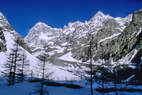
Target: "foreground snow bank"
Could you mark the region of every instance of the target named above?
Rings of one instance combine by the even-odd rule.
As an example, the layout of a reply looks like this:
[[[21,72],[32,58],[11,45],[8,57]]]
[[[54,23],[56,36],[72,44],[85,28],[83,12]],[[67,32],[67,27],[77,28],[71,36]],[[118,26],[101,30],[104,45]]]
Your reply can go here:
[[[1,84],[0,87],[0,95],[38,95],[34,93],[37,88],[37,85],[39,84],[35,83],[24,82],[22,83],[16,84],[15,86],[11,86],[11,87],[4,85],[6,84]],[[62,87],[49,86],[45,86],[45,89],[48,91],[49,95],[90,95],[90,89],[88,87],[79,89],[75,89],[67,88],[62,86]],[[128,92],[130,93],[126,92],[117,92],[121,95],[141,95],[141,92],[130,92],[132,93]],[[103,94],[101,93],[100,93],[94,90],[94,95],[101,95]],[[104,93],[103,95],[115,95],[115,93],[113,92],[111,93]],[[3,83],[5,83],[1,80],[0,82]],[[141,89],[142,87],[142,86],[140,87]]]

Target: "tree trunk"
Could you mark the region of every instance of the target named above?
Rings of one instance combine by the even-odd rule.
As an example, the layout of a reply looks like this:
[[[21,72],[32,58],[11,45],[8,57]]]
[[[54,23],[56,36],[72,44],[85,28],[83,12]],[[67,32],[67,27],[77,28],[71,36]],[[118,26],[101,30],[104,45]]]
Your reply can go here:
[[[92,65],[93,67],[92,60],[92,38],[91,38],[90,42],[89,45],[90,43],[89,50],[89,56],[88,54],[90,61],[90,87],[91,95],[94,95],[93,90],[93,69]]]

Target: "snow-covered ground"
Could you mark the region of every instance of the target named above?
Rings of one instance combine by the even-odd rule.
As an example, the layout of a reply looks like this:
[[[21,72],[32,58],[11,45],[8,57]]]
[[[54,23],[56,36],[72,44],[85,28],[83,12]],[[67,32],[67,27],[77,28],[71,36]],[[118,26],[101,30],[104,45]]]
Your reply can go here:
[[[25,82],[23,83],[17,84],[14,86],[9,87],[7,86],[0,86],[0,95],[39,95],[34,93],[37,88],[36,89],[37,84],[34,84]],[[49,93],[49,95],[89,95],[89,89],[85,88],[81,89],[74,89],[63,87],[46,87],[46,88]],[[96,94],[98,95],[98,93]]]
[[[10,87],[5,85],[6,84],[1,84],[0,87],[0,95],[39,95],[34,92],[37,90],[38,83],[34,83],[24,82],[23,83],[19,83],[15,85]],[[90,89],[88,87],[84,88],[78,89],[67,88],[62,86],[58,87],[52,86],[45,86],[46,91],[48,91],[49,95],[90,95]],[[142,93],[142,92],[119,92],[118,91],[119,95],[141,95]],[[94,95],[115,95],[115,93],[114,92],[108,93],[103,93],[105,94],[96,91],[95,89],[94,91]],[[136,87],[138,88],[142,88],[142,86],[138,86],[140,87]]]

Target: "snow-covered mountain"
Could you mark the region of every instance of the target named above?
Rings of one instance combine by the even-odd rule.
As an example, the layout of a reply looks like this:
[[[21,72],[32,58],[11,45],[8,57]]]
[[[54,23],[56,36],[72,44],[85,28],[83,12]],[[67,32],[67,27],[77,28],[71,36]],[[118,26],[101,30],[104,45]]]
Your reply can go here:
[[[68,25],[63,28],[53,28],[42,22],[39,22],[32,27],[29,31],[28,35],[23,39],[12,27],[2,13],[0,13],[0,58],[2,58],[0,62],[1,72],[3,69],[3,64],[5,64],[7,60],[7,56],[16,43],[16,38],[20,38],[21,44],[19,44],[19,48],[20,48],[25,52],[30,64],[30,71],[34,72],[36,77],[38,77],[37,70],[38,65],[40,62],[38,58],[39,56],[46,52],[49,56],[50,58],[47,63],[48,63],[47,69],[49,73],[53,72],[49,79],[58,80],[66,80],[79,79],[79,77],[68,71],[76,71],[79,69],[77,65],[80,63],[85,62],[87,65],[88,59],[87,55],[88,45],[91,37],[94,51],[92,51],[94,62],[93,64],[100,65],[104,63],[108,65],[109,63],[114,66],[118,63],[122,64],[137,63],[135,59],[140,60],[141,50],[141,46],[140,46],[142,35],[141,33],[142,29],[142,10],[123,18],[121,17],[113,17],[107,14],[107,15],[100,11],[94,15],[90,20],[83,22],[78,21],[69,23]],[[46,47],[46,51],[45,50]]]
[[[76,38],[78,39],[84,36],[90,32],[96,33],[98,31],[104,26],[109,27],[116,27],[114,28],[121,30],[119,31],[123,31],[123,30],[130,21],[131,21],[132,15],[130,15],[124,18],[119,17],[115,18],[112,17],[108,15],[103,14],[100,10],[97,14],[88,21],[82,22],[78,21],[70,23],[62,29],[54,28],[51,27],[44,23],[40,22],[39,22],[34,26],[31,28],[28,34],[25,38],[25,41],[32,47],[36,46],[41,46],[46,43],[47,44],[53,42],[53,40],[65,39],[69,39],[71,36],[71,39],[75,39]],[[110,24],[109,22],[110,20]],[[114,23],[116,24],[113,24]],[[61,37],[63,38],[60,38]]]
[[[121,17],[117,17],[115,18],[107,14],[108,15],[106,15],[100,11],[99,11],[88,21],[82,22],[78,21],[69,23],[69,24],[62,29],[53,28],[49,26],[44,23],[38,23],[33,27],[30,29],[29,33],[25,38],[25,40],[30,47],[31,47],[35,56],[38,56],[42,50],[42,49],[45,45],[49,45],[50,50],[48,54],[54,57],[55,57],[55,55],[59,55],[56,58],[63,56],[69,53],[75,53],[73,54],[72,55],[72,60],[74,56],[76,58],[79,60],[82,55],[80,52],[80,51],[85,45],[88,41],[88,34],[90,34],[90,33],[96,38],[98,42],[101,42],[105,40],[103,39],[110,39],[117,36],[123,32],[123,31],[129,24],[132,20],[132,16],[131,14],[128,16],[123,18]],[[52,59],[56,60],[54,58]],[[79,47],[80,49],[78,49]],[[77,51],[77,55],[76,53]],[[67,60],[69,60],[68,58]]]

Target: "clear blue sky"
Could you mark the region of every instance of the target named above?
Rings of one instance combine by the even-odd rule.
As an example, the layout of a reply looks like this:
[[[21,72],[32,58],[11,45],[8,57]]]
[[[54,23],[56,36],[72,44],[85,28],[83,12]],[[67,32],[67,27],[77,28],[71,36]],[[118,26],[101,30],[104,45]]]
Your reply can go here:
[[[77,20],[84,21],[89,19],[99,10],[109,14],[113,16],[119,16],[123,17],[136,10],[140,8],[142,8],[142,0],[0,0],[0,10],[7,18],[12,25],[16,30],[16,31],[20,33],[24,36],[28,33],[28,31],[35,23],[40,21],[44,22],[53,27],[59,27],[61,28],[69,22],[72,22]]]

